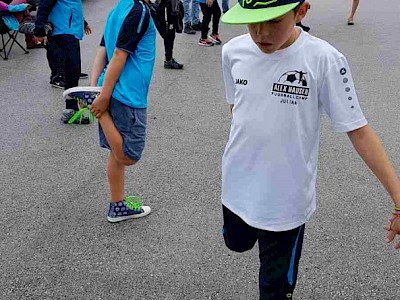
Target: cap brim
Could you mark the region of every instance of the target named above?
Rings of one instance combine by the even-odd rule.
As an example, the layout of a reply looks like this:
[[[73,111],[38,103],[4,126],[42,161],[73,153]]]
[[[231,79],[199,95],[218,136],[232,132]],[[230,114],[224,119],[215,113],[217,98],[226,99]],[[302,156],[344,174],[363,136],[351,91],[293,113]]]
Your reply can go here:
[[[301,3],[297,2],[280,6],[267,8],[257,9],[246,9],[237,4],[227,11],[222,17],[222,22],[229,24],[246,24],[259,23],[269,21],[277,18],[285,14],[293,9]]]

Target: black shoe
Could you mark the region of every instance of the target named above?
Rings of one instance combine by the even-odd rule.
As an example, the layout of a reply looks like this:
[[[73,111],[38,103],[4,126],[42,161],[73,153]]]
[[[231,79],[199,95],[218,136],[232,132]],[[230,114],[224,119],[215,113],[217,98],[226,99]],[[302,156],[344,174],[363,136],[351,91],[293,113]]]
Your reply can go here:
[[[201,22],[200,22],[196,24],[192,24],[191,28],[196,31],[201,31]]]
[[[88,74],[84,73],[80,73],[80,75],[79,79],[84,79],[88,78]]]
[[[64,89],[65,85],[65,83],[62,77],[60,76],[56,76],[54,77],[50,80],[50,84],[54,87],[62,89]]]
[[[186,23],[184,27],[184,33],[189,34],[194,34],[197,32],[191,28],[193,27],[191,26],[190,23]]]
[[[300,22],[295,24],[303,29],[303,31],[308,32],[310,29],[310,27],[304,25]]]
[[[172,59],[168,61],[164,61],[164,68],[167,69],[183,69],[183,66],[185,65],[178,63],[173,57]]]

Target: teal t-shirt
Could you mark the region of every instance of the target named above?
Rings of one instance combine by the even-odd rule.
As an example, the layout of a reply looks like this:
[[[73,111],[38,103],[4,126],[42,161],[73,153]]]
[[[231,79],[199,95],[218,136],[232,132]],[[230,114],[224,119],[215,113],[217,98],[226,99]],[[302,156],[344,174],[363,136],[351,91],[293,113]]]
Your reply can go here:
[[[131,107],[138,108],[147,108],[147,95],[153,71],[156,53],[156,32],[154,23],[150,14],[149,8],[141,0],[121,0],[110,13],[107,19],[102,40],[100,45],[105,47],[108,61],[111,61],[112,56],[116,48],[129,53],[124,67],[116,84],[112,93],[113,98]],[[106,66],[98,81],[98,85],[102,87],[107,68]]]

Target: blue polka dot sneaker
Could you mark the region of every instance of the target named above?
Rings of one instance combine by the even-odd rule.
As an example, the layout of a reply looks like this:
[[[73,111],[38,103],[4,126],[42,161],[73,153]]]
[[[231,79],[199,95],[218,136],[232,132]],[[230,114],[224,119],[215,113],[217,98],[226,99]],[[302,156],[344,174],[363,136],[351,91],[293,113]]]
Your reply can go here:
[[[148,206],[143,206],[140,198],[133,196],[128,196],[122,201],[114,203],[110,203],[107,218],[108,221],[113,223],[122,221],[130,219],[139,218],[146,216],[151,212],[151,208]]]

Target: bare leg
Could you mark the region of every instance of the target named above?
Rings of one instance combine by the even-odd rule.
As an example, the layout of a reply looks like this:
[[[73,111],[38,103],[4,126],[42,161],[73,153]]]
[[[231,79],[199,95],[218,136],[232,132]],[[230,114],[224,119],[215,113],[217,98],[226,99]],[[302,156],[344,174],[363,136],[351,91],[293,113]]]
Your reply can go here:
[[[353,22],[353,19],[359,4],[359,0],[353,0],[352,8],[351,13],[348,19],[349,22]]]
[[[109,112],[105,112],[98,120],[103,130],[105,136],[111,149],[110,157],[109,158],[107,168],[107,172],[110,190],[111,198],[111,202],[117,202],[123,200],[125,192],[124,189],[124,184],[125,170],[126,166],[133,165],[138,161],[132,160],[125,156],[122,145],[123,145],[123,141],[122,137],[117,129],[114,124]]]
[[[126,166],[117,161],[111,151],[109,158],[107,166],[107,173],[109,185],[111,200],[112,203],[118,202],[124,199],[125,192],[124,188],[125,168]]]

